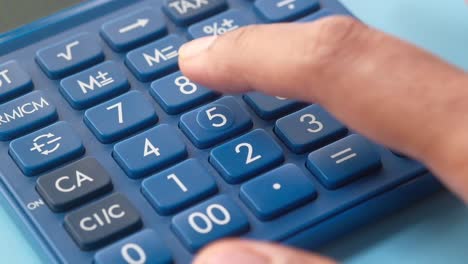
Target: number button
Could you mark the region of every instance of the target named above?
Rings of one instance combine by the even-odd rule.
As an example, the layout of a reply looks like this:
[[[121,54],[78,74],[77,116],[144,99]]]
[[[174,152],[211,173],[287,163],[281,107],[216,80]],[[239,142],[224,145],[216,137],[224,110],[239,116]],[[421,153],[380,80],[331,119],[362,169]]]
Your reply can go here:
[[[213,165],[220,173],[227,182],[232,183],[239,183],[253,176],[280,164],[284,159],[281,147],[263,130],[257,129],[232,141],[215,148],[211,152],[210,157],[210,161]]]
[[[176,234],[190,251],[194,252],[210,242],[224,237],[238,235],[248,230],[249,226],[247,218],[238,206],[226,195],[220,195],[175,216],[172,221],[172,228]]]
[[[330,189],[335,189],[361,177],[366,174],[381,167],[380,157],[373,144],[363,137],[359,135],[351,135],[313,152],[308,156],[307,165],[308,169],[317,177],[324,186]]]
[[[175,73],[160,79],[152,83],[150,92],[155,99],[168,114],[178,114],[203,103],[213,98],[218,94],[198,84],[192,82],[180,72]]]
[[[159,236],[154,230],[143,230],[110,246],[110,247],[98,251],[94,258],[94,264],[106,264],[110,263],[115,264],[143,264],[147,263],[156,264],[168,264],[172,263],[172,256],[166,245],[158,238]]]
[[[247,94],[243,97],[245,102],[255,111],[257,115],[263,119],[268,120],[274,119],[284,115],[293,111],[299,108],[304,105],[304,104],[294,100],[286,99],[288,98],[270,96],[257,92],[252,92]]]
[[[313,105],[292,114],[277,120],[274,131],[283,142],[294,152],[300,154],[322,146],[341,137],[345,136],[347,132],[347,128],[344,126],[322,108],[317,105]]]
[[[153,107],[146,99],[141,92],[136,91],[132,91],[115,98],[107,102],[89,109],[85,112],[84,119],[86,124],[98,139],[100,141],[104,143],[110,143],[116,141],[153,124],[157,122],[158,118]]]
[[[176,162],[186,157],[187,153],[186,146],[180,138],[177,130],[166,124],[158,126],[126,140],[118,143],[114,146],[113,157],[130,178],[139,178]]]
[[[263,220],[269,220],[279,216],[304,204],[316,197],[317,193],[312,182],[297,166],[291,164],[287,164],[278,168],[256,178],[242,185],[240,191],[240,198],[250,207],[257,217]]]
[[[214,180],[210,174],[199,162],[194,159],[190,159],[144,180],[142,184],[142,191],[144,195],[158,212],[163,215],[171,214],[199,201],[217,192],[217,186]]]
[[[252,122],[249,115],[236,101],[233,97],[224,97],[208,105],[182,115],[180,123],[180,128],[198,148],[207,148],[246,130],[252,126]]]

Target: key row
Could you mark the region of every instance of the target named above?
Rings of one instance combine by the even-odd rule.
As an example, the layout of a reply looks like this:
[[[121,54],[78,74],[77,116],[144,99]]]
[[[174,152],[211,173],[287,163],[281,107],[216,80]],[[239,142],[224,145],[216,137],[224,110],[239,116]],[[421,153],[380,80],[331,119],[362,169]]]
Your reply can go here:
[[[269,221],[300,207],[316,199],[318,194],[312,180],[298,166],[291,164],[285,164],[241,185],[239,195],[241,200],[254,214],[257,218],[263,221]],[[114,193],[87,206],[81,208],[66,215],[64,226],[81,249],[88,250],[99,248],[113,241],[141,228],[143,224],[140,215],[127,199],[118,193]],[[229,197],[221,194],[209,199],[186,210],[174,216],[171,222],[171,228],[177,236],[190,251],[194,252],[210,242],[228,236],[239,235],[249,230],[249,222],[243,210]],[[217,185],[198,161],[191,159],[144,181],[142,185],[142,192],[159,213],[165,214],[171,210],[178,211],[217,193]],[[362,173],[376,168],[374,162],[375,158],[371,157],[373,161],[367,163],[369,167],[350,167],[355,172]],[[97,253],[97,258],[104,258],[103,254],[118,246],[121,242]],[[71,179],[60,176],[56,185],[63,187],[62,181]],[[349,156],[340,156],[340,163],[350,161]],[[355,136],[352,140],[357,144],[362,143],[368,144]],[[193,173],[200,177],[201,184],[193,177]],[[83,180],[89,177],[80,172]],[[68,171],[74,175],[78,170]],[[88,168],[87,174],[93,173]],[[77,185],[70,185],[69,190]],[[92,160],[86,159],[87,164]],[[335,149],[332,147],[324,151]],[[363,160],[369,157],[364,155]],[[352,160],[353,166],[357,164]]]

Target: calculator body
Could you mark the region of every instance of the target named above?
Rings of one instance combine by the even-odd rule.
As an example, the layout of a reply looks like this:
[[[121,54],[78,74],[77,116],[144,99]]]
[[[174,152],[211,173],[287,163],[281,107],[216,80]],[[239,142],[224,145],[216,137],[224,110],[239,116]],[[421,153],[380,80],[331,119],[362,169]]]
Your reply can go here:
[[[3,104],[34,91],[41,91],[56,108],[58,114],[55,122],[67,122],[82,141],[85,150],[75,157],[53,167],[28,176],[18,167],[18,161],[12,158],[11,142],[16,137],[0,142],[0,171],[3,194],[28,229],[27,235],[34,238],[47,263],[91,263],[99,252],[142,230],[152,230],[175,263],[189,263],[197,249],[191,249],[181,239],[182,234],[173,227],[173,218],[191,208],[219,196],[228,197],[239,209],[247,220],[247,227],[235,234],[245,238],[273,241],[308,249],[316,249],[329,241],[431,194],[440,188],[439,182],[419,163],[395,154],[382,146],[374,145],[380,158],[382,167],[368,175],[335,188],[326,188],[309,170],[306,165],[308,154],[320,148],[315,147],[301,154],[293,153],[275,131],[275,121],[307,106],[302,105],[268,120],[259,116],[241,94],[230,97],[246,111],[251,119],[250,127],[227,138],[212,146],[196,146],[191,138],[179,130],[182,115],[224,97],[218,95],[177,114],[169,114],[149,92],[152,82],[176,71],[171,70],[156,77],[145,77],[142,82],[124,62],[128,53],[132,50],[163,38],[167,32],[127,51],[115,51],[101,36],[101,27],[108,22],[146,7],[156,10],[162,9],[163,1],[117,1],[99,0],[85,2],[0,36],[0,65],[14,59],[32,79],[33,87],[29,91],[1,103]],[[67,101],[59,90],[61,80],[86,69],[80,69],[56,78],[48,76],[37,62],[37,52],[45,47],[58,43],[85,31],[97,39],[105,57],[92,65],[97,65],[105,61],[114,61],[127,78],[130,91],[140,91],[159,116],[156,122],[110,143],[99,140],[84,122],[85,110],[91,107],[85,106],[78,110]],[[114,145],[162,124],[177,129],[179,137],[186,147],[186,155],[179,160],[196,159],[213,177],[217,190],[196,202],[170,213],[156,211],[154,207],[142,193],[142,183],[145,179],[178,163],[174,162],[137,178],[131,178],[116,160]],[[80,249],[65,227],[64,220],[68,214],[104,198],[113,193],[119,193],[126,197],[140,215],[141,223],[134,230],[98,246],[92,246],[88,249]],[[242,184],[285,164],[292,164],[301,170],[313,184],[317,193],[314,199],[270,219],[258,217],[239,195]],[[81,205],[59,212],[52,211],[38,192],[37,181],[41,177],[85,157],[93,157],[111,175],[112,187]],[[240,181],[231,183],[221,176],[219,171],[210,160],[211,150],[256,129],[261,129],[280,146],[284,158],[279,164]],[[265,23],[264,19],[254,9],[252,1],[228,0],[228,7],[207,17],[232,9],[239,10],[254,23]],[[162,12],[168,32],[188,40],[187,25],[177,26],[166,13]],[[322,0],[319,5],[337,14],[351,15],[341,4],[333,0]],[[54,123],[48,122],[34,130],[24,133],[24,137]],[[339,138],[351,136],[353,131],[348,131]],[[101,103],[111,100],[115,96],[111,96]],[[71,55],[64,50],[63,56]]]

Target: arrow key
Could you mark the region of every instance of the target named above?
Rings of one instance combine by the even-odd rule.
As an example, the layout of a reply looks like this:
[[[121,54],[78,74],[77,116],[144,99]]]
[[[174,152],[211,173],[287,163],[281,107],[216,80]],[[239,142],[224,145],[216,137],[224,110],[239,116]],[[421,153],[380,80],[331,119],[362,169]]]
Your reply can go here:
[[[103,25],[101,29],[101,35],[113,50],[120,52],[132,49],[147,43],[166,34],[167,32],[166,26],[163,17],[162,12],[149,8],[145,8],[128,15],[108,22]]]

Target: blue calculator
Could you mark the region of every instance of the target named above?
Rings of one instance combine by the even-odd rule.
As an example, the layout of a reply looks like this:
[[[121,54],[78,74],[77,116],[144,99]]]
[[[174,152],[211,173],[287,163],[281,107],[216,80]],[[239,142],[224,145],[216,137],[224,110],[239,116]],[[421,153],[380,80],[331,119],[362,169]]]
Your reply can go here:
[[[247,25],[280,22],[303,23],[338,14],[351,15],[337,0],[153,0],[91,1],[59,1],[47,8],[54,14],[41,14],[44,18],[29,23],[20,13],[11,15],[25,25],[13,30],[13,26],[3,21],[0,37],[0,176],[2,193],[23,221],[47,263],[189,263],[196,252],[211,242],[227,237],[274,241],[306,249],[315,249],[323,244],[440,189],[440,185],[423,165],[377,144],[350,130],[320,106],[254,92],[238,95],[223,95],[193,82],[178,70],[178,50],[186,41],[205,36],[221,35]]]

